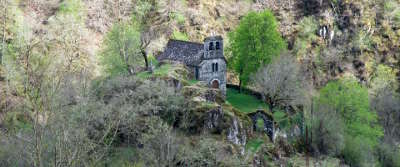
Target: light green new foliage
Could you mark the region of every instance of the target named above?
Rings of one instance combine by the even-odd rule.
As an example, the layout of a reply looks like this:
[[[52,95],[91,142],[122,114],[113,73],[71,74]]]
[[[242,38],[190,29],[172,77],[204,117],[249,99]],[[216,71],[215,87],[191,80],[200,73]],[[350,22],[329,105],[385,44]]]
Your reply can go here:
[[[394,91],[397,90],[398,86],[399,86],[397,80],[396,71],[392,68],[388,66],[384,65],[380,64],[382,65],[378,65],[375,72],[374,73],[371,78],[370,87],[370,92],[374,95],[376,95],[378,92],[383,90],[384,89],[389,89]]]
[[[172,38],[177,40],[188,41],[189,41],[189,37],[187,36],[188,35],[179,31],[174,31],[172,35]]]
[[[384,15],[388,20],[389,18],[390,23],[392,23],[398,26],[400,26],[400,2],[395,0],[386,0],[384,4]]]
[[[104,41],[104,47],[102,51],[100,60],[105,72],[109,75],[128,74],[134,73],[134,69],[135,65],[138,65],[139,61],[142,57],[140,50],[140,44],[141,46],[139,27],[132,23],[115,23],[111,30],[107,35]]]
[[[383,134],[381,127],[377,125],[377,114],[370,109],[368,94],[368,90],[353,79],[344,79],[342,80],[336,81],[328,83],[325,87],[320,90],[320,96],[319,103],[331,106],[337,112],[341,115],[345,123],[345,131],[348,136],[355,137],[359,136],[369,145],[374,146],[377,144],[378,140]]]
[[[281,52],[286,49],[287,45],[278,30],[277,22],[271,11],[266,10],[262,12],[250,12],[241,20],[239,26],[235,30],[229,34],[229,39],[231,43],[229,50],[230,54],[229,63],[230,67],[238,74],[242,85],[244,86],[248,83],[250,75],[257,71],[260,66],[267,64],[269,64],[274,57],[278,57]]]

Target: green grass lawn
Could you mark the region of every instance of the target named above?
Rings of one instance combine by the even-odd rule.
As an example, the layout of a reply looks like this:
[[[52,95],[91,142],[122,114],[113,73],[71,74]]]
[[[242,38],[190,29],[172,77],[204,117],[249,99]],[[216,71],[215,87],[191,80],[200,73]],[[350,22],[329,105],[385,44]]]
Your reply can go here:
[[[190,85],[194,85],[199,82],[199,81],[195,79],[192,79],[188,81]]]
[[[255,97],[244,93],[240,93],[236,90],[235,89],[227,88],[227,101],[234,107],[242,112],[248,113],[249,112],[253,112],[260,108],[268,111],[268,106],[263,102]]]

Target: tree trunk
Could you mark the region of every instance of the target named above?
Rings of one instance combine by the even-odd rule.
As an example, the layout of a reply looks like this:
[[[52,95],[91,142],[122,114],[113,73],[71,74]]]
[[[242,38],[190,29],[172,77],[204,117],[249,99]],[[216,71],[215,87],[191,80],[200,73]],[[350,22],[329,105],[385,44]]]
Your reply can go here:
[[[142,51],[141,52],[145,62],[145,68],[148,72],[149,68],[149,62],[148,61],[147,54],[144,48],[140,50]]]
[[[242,81],[243,80],[239,79],[239,93],[241,93],[242,88],[241,84],[242,86]]]
[[[269,109],[272,114],[273,112],[274,107],[275,109],[275,104],[273,100],[267,95],[266,94],[266,98],[265,96],[267,104]]]
[[[243,73],[243,69],[241,69],[239,73],[239,93],[242,93],[242,81],[241,77]]]

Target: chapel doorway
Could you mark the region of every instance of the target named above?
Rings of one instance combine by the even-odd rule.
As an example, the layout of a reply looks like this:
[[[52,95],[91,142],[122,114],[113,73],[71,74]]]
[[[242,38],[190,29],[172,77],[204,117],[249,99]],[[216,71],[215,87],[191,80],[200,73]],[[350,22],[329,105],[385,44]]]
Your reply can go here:
[[[217,80],[213,80],[211,84],[211,87],[214,88],[218,89],[219,87],[219,81]]]

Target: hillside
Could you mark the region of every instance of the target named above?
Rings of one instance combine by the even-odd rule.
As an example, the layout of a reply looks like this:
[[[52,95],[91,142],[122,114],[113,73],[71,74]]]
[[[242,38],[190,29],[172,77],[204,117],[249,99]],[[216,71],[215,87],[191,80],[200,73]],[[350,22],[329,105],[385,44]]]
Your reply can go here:
[[[254,167],[271,166],[400,166],[400,0],[163,0],[0,0],[0,166],[136,166],[250,166]],[[227,75],[227,94],[212,82],[199,79],[193,67],[183,62],[157,59],[166,47],[170,39],[200,43],[201,49],[205,38],[219,35],[223,36],[223,50],[227,72],[220,62],[220,72]],[[193,51],[205,60],[206,51],[218,50],[220,38],[215,48],[207,43],[202,51]],[[204,64],[204,71],[212,69],[212,78],[218,71],[218,64]]]
[[[394,22],[397,17],[394,12],[398,11],[398,6],[388,7],[389,2],[385,4],[384,2],[375,3],[367,1],[343,1],[336,2],[322,1],[265,1],[235,0],[219,1],[197,0],[184,0],[180,1],[157,1],[151,2],[148,24],[151,30],[151,44],[146,48],[151,56],[161,53],[169,38],[175,38],[199,42],[211,34],[221,34],[229,44],[228,32],[235,28],[241,17],[251,10],[260,11],[267,9],[272,10],[279,22],[279,30],[287,41],[290,49],[296,51],[303,63],[310,72],[310,78],[313,78],[316,85],[322,85],[328,80],[342,75],[346,73],[350,73],[367,82],[370,77],[374,72],[374,65],[383,63],[398,70],[399,45],[399,25]],[[104,35],[118,18],[122,20],[129,20],[132,13],[135,9],[135,1],[119,0],[119,7],[116,2],[85,0],[80,10],[85,16],[85,26],[89,29],[86,49],[90,51],[92,57],[99,51]],[[37,29],[48,30],[48,20],[56,14],[63,2],[55,1],[25,1],[18,4],[24,14],[24,18]],[[315,62],[319,55],[326,57],[322,65]],[[362,48],[357,47],[358,43],[363,44]],[[305,46],[304,42],[313,44]],[[331,67],[326,67],[328,63]]]

